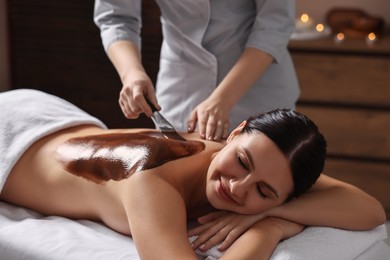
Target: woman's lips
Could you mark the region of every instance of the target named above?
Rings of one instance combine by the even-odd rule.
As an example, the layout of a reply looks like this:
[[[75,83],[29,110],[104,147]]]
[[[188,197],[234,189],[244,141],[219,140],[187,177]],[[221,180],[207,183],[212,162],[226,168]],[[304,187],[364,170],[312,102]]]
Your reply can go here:
[[[217,188],[217,192],[222,199],[229,202],[233,202],[236,203],[236,202],[231,196],[224,186],[223,185],[221,181],[222,180],[219,180],[219,184]]]

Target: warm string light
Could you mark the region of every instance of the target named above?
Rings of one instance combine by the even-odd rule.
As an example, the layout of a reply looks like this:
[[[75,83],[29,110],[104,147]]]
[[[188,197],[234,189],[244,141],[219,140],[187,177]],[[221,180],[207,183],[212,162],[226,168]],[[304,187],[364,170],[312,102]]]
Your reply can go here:
[[[313,20],[307,13],[303,13],[300,17],[296,19],[296,27],[297,31],[302,33],[303,32],[307,32],[312,30],[313,28]]]
[[[344,41],[345,40],[345,36],[344,33],[340,32],[338,33],[337,33],[334,39],[336,43],[340,43]]]
[[[296,25],[297,31],[303,33],[312,31],[314,28],[317,33],[322,33],[327,29],[324,24],[320,23],[319,23],[314,26],[313,19],[306,13],[302,13],[300,17],[296,19]],[[377,36],[374,32],[370,32],[366,37],[366,43],[369,45],[373,45],[378,40]],[[346,39],[346,35],[342,32],[338,32],[334,37],[334,41],[337,43],[341,43],[345,41]]]
[[[325,28],[326,27],[322,24],[320,23],[316,25],[316,31],[319,32],[323,32]]]
[[[303,13],[300,18],[303,23],[305,23],[309,22],[309,15],[305,13]]]
[[[368,34],[366,38],[366,42],[368,45],[372,45],[373,44],[377,41],[377,37],[375,33],[373,32],[372,32]]]
[[[315,23],[315,20],[307,13],[302,13],[296,20],[296,31],[299,33],[309,33],[313,35],[313,33],[320,33],[320,34],[324,33],[326,29],[327,29],[323,23]]]
[[[371,46],[375,44],[376,43],[378,39],[377,35],[373,32],[370,32],[366,37],[366,41],[367,45]],[[346,37],[344,33],[340,32],[335,35],[334,40],[337,43],[341,43],[345,41]]]

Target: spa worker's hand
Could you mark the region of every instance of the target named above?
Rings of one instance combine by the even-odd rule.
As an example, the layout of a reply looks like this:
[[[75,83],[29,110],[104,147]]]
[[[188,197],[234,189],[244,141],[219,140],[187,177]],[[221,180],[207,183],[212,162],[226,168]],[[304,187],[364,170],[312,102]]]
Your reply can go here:
[[[228,135],[229,125],[228,115],[231,107],[225,103],[218,97],[214,97],[217,95],[212,95],[197,106],[191,113],[188,120],[188,132],[194,132],[197,124],[200,137],[207,140],[218,141],[222,139],[226,139]]]
[[[145,113],[148,117],[152,117],[152,110],[145,100],[146,97],[149,100],[155,105],[158,110],[160,110],[160,106],[158,105],[152,81],[150,79],[146,73],[141,71],[137,71],[132,73],[130,78],[124,81],[122,88],[120,92],[119,100],[119,104],[123,113],[125,117],[131,119],[138,118],[141,113]]]
[[[188,128],[189,132],[194,132],[197,122],[200,135],[203,139],[219,141],[222,138],[227,137],[229,125],[228,116],[231,109],[238,103],[239,99],[245,95],[256,81],[261,77],[263,73],[273,61],[273,57],[267,53],[254,48],[246,48],[236,63],[207,99],[197,106],[192,112],[188,120]]]
[[[140,51],[137,46],[137,45],[129,41],[121,40],[111,44],[108,50],[108,55],[115,67],[120,77],[122,84],[122,88],[119,95],[119,104],[122,111],[126,118],[132,119],[137,118],[141,113],[145,113],[150,118],[152,114],[152,110],[145,100],[146,97],[160,111],[160,106],[158,105],[153,84],[142,65]]]
[[[205,251],[220,243],[221,243],[218,247],[218,251],[224,251],[230,247],[238,238],[254,224],[260,220],[264,219],[266,216],[265,214],[249,215],[243,215],[231,212],[223,211],[216,211],[198,218],[199,226],[191,229],[188,232],[188,236],[198,236],[192,243],[192,248],[195,249],[199,248],[200,250]]]

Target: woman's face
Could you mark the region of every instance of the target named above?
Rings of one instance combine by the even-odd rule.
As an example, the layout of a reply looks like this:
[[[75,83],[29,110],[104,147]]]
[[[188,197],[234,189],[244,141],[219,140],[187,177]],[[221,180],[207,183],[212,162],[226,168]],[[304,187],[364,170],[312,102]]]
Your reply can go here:
[[[259,133],[254,134],[241,134],[235,135],[219,153],[214,158],[210,165],[207,176],[207,184],[206,191],[208,199],[215,208],[232,211],[242,214],[256,214],[264,212],[283,203],[293,190],[293,182],[291,170],[288,160],[275,144],[266,135]]]

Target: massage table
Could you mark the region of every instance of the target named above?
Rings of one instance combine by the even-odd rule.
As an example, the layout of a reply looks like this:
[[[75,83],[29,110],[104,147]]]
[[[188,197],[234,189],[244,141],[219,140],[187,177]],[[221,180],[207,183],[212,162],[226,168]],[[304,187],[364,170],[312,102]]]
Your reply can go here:
[[[132,260],[139,259],[135,246],[131,238],[118,233],[97,222],[85,220],[73,220],[57,216],[46,217],[34,211],[0,202],[0,259],[5,260],[69,260],[87,259],[100,260]],[[385,224],[369,231],[349,231],[324,227],[308,227],[301,233],[280,243],[272,255],[271,260],[304,260],[308,259],[325,260],[349,260],[353,259],[364,260],[380,260],[390,259],[390,247],[383,241],[387,236]],[[205,253],[197,252],[199,259],[213,260],[219,256],[218,251],[214,248]]]
[[[0,260],[80,260],[84,259],[99,260],[139,259],[135,246],[131,238],[113,231],[100,223],[84,220],[77,221],[57,216],[46,217],[36,212],[23,208],[0,202]],[[0,104],[3,112],[2,119],[11,118],[6,123],[0,124],[0,140],[2,140],[0,162],[0,190],[4,184],[10,170],[29,145],[44,136],[62,129],[82,124],[93,124],[105,127],[101,121],[85,113],[64,100],[35,90],[24,90],[20,89],[1,94]],[[271,258],[273,260],[300,260],[313,259],[317,260],[326,259],[338,260],[363,259],[382,259],[377,257],[371,258],[365,258],[367,254],[380,252],[387,253],[388,248],[383,242],[387,235],[384,225],[369,231],[360,232],[321,227],[308,227],[301,233],[280,243],[275,250]],[[219,251],[214,248],[205,254],[199,252],[199,258],[211,260],[219,256]],[[6,108],[23,105],[17,112]]]

